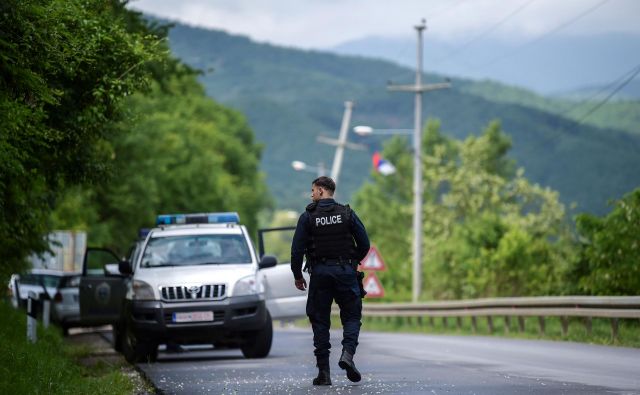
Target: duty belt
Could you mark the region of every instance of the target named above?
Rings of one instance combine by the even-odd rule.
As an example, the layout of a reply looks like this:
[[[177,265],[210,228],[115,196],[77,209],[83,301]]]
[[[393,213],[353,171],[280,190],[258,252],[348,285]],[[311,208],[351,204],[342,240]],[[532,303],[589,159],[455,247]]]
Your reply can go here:
[[[311,265],[323,264],[326,265],[330,266],[347,265],[352,265],[356,264],[356,266],[359,262],[354,259],[334,258],[325,258],[327,259],[322,259],[312,262]]]

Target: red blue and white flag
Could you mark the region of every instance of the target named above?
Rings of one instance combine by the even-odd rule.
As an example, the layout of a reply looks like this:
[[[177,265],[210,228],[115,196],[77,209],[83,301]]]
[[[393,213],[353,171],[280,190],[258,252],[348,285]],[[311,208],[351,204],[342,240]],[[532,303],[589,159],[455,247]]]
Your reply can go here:
[[[395,173],[396,169],[390,162],[382,158],[379,152],[375,152],[372,157],[374,168],[381,174],[385,176]]]

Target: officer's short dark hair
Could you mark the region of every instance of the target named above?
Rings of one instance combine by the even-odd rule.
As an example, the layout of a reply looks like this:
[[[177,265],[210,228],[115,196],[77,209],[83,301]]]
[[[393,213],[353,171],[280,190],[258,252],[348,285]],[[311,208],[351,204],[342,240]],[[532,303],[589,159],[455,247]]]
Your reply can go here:
[[[329,177],[323,176],[316,178],[312,183],[312,184],[325,189],[331,191],[332,195],[335,191],[336,187],[334,180]]]

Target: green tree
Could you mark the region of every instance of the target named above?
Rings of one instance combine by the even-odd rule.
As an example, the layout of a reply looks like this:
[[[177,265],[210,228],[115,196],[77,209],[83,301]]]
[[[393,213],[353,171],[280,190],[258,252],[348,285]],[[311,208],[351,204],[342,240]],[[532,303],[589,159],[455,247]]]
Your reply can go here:
[[[640,289],[640,187],[614,202],[614,206],[610,213],[602,218],[588,214],[579,215],[576,222],[582,246],[580,260],[574,269],[572,278],[577,284],[577,291],[595,295],[639,295]]]
[[[128,12],[121,1],[79,0],[7,0],[0,3],[0,251],[3,257],[2,276],[21,267],[24,257],[31,251],[45,248],[42,237],[49,228],[48,217],[61,190],[71,186],[102,179],[107,172],[105,164],[112,153],[108,138],[114,132],[113,123],[121,118],[121,99],[146,86],[149,69],[145,66],[166,56],[158,37],[149,30],[129,30]]]
[[[463,141],[449,139],[443,135],[437,122],[431,122],[427,125],[423,148],[424,183],[423,230],[424,256],[423,265],[423,297],[442,299],[548,294],[557,291],[564,272],[571,259],[570,234],[564,216],[564,206],[558,202],[558,193],[529,183],[521,170],[515,171],[515,163],[507,155],[512,144],[497,122],[491,123],[480,136],[469,136]],[[385,147],[384,156],[397,166],[398,172],[392,176],[374,175],[374,182],[367,185],[358,193],[356,203],[374,242],[378,244],[391,270],[381,276],[394,298],[408,299],[411,285],[411,160],[406,141],[394,139]]]
[[[257,229],[257,213],[269,204],[265,186],[258,168],[261,148],[254,140],[253,135],[244,117],[206,97],[202,88],[192,74],[164,79],[162,84],[153,82],[149,94],[137,94],[126,100],[132,120],[121,123],[119,127],[128,130],[112,142],[113,154],[111,161],[114,177],[110,182],[97,185],[87,190],[77,190],[69,194],[54,216],[59,227],[86,226],[89,231],[89,242],[94,245],[107,245],[122,251],[135,239],[139,228],[155,226],[155,216],[162,213],[229,211],[239,211],[242,222],[253,231]],[[87,208],[79,219],[76,214],[81,206]]]

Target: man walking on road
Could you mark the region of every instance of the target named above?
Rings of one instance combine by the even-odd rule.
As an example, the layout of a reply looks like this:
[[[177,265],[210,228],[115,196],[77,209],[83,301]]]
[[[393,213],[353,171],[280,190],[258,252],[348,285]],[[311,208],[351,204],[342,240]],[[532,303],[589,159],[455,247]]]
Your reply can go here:
[[[291,251],[291,267],[297,288],[304,291],[307,285],[302,273],[303,256],[306,256],[306,269],[311,273],[306,311],[312,327],[314,338],[315,354],[319,371],[318,375],[313,381],[313,385],[331,385],[329,361],[330,347],[330,325],[331,305],[334,298],[340,309],[340,317],[343,328],[342,353],[338,365],[346,371],[348,379],[354,382],[361,381],[361,376],[352,359],[357,348],[362,314],[362,305],[361,298],[365,296],[357,268],[359,263],[366,255],[370,247],[369,241],[364,225],[348,205],[341,205],[333,199],[336,186],[331,178],[322,176],[312,181],[311,198],[313,202],[309,204],[299,218],[293,239]]]

